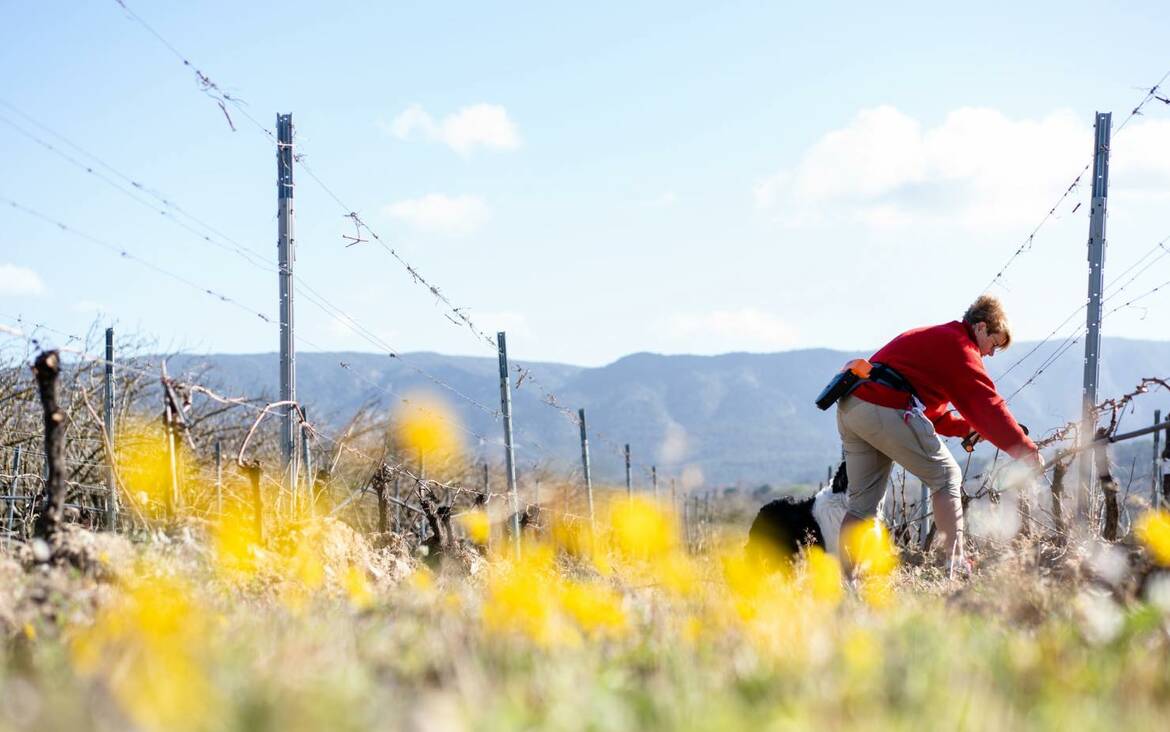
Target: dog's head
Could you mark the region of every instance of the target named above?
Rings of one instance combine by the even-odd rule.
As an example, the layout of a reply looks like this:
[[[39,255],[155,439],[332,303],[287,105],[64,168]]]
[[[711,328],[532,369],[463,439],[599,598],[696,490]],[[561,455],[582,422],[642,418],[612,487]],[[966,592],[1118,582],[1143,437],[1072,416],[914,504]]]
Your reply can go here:
[[[814,497],[799,501],[786,498],[775,500],[762,507],[751,526],[745,551],[748,559],[767,569],[774,569],[782,562],[791,560],[804,547],[816,546],[824,548],[825,542],[822,533],[813,513]]]

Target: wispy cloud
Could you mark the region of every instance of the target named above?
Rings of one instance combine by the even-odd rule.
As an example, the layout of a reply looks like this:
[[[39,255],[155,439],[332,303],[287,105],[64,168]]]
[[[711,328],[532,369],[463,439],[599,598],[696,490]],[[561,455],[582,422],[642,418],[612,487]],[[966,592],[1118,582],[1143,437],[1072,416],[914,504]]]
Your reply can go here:
[[[466,155],[478,147],[501,150],[514,150],[521,146],[521,139],[515,124],[504,107],[499,105],[482,103],[465,107],[438,120],[419,105],[412,105],[395,117],[385,129],[396,138],[406,140],[417,138],[440,142],[458,153]]]
[[[490,219],[491,213],[489,206],[479,197],[467,195],[453,197],[437,193],[433,193],[421,197],[395,202],[384,207],[384,213],[421,231],[451,236],[460,236],[470,234],[478,230]]]
[[[45,290],[44,282],[35,271],[29,268],[11,264],[0,264],[0,296],[33,296],[43,294]]]

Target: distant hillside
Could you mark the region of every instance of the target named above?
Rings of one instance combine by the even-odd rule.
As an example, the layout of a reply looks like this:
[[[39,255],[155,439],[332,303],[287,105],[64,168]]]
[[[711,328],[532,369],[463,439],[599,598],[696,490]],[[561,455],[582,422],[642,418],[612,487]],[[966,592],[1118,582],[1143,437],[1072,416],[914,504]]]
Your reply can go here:
[[[591,431],[605,436],[614,444],[631,443],[635,463],[645,466],[655,462],[664,473],[676,473],[684,466],[697,465],[709,482],[749,484],[819,480],[840,452],[833,412],[820,412],[811,402],[822,386],[845,361],[864,353],[814,349],[768,354],[735,353],[713,356],[634,354],[597,369],[536,362],[522,364],[567,407],[586,407]],[[368,353],[300,353],[297,358],[298,394],[314,418],[337,426],[364,403],[374,399],[384,406],[409,393],[423,388],[447,398],[469,429],[488,437],[489,443],[467,447],[493,460],[501,459],[501,425],[491,416],[416,372],[415,367],[434,375],[461,394],[493,409],[499,404],[496,360],[415,352],[398,359]],[[571,469],[579,464],[578,430],[562,413],[541,402],[541,394],[529,379],[513,392],[518,462],[522,468],[536,460],[551,460]],[[1054,364],[1011,403],[1017,416],[1039,434],[1079,414],[1082,361],[1079,345]],[[172,372],[209,370],[206,377],[232,392],[275,395],[277,391],[277,354],[182,356],[170,360]],[[1101,374],[1101,396],[1126,392],[1144,376],[1170,374],[1170,342],[1106,339]],[[622,474],[621,458],[614,447],[594,438],[591,449],[597,476],[616,481]],[[1135,411],[1125,416],[1125,425],[1147,425],[1155,407],[1170,413],[1170,394],[1155,394],[1135,402]],[[1050,343],[999,382],[1001,393],[1011,394],[1055,348]],[[1020,343],[988,362],[994,377],[1036,344]],[[636,474],[635,480],[644,484],[649,479]]]

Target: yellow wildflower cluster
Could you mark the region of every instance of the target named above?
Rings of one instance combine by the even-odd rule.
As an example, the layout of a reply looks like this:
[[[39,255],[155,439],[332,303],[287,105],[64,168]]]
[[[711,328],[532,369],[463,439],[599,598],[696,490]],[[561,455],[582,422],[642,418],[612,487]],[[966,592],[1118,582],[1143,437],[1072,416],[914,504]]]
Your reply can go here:
[[[429,463],[438,463],[458,457],[460,451],[460,443],[457,433],[459,423],[455,413],[443,402],[428,394],[416,394],[404,399],[394,414],[397,440],[409,454],[417,455]]]
[[[544,647],[580,644],[583,637],[620,636],[627,630],[628,625],[621,598],[614,590],[598,582],[579,581],[567,578],[555,567],[555,550],[546,544],[531,544],[526,547],[521,560],[515,563],[499,562],[489,580],[483,607],[483,620],[486,628],[493,633],[519,634]]]
[[[118,436],[115,464],[121,482],[131,501],[152,514],[160,515],[172,488],[172,476],[171,455],[166,434],[162,427],[155,424],[126,423],[122,426]],[[184,446],[182,440],[175,440],[175,476],[179,475],[182,467]]]
[[[315,518],[297,524],[295,529],[273,541],[274,546],[266,547],[259,542],[255,520],[250,507],[232,504],[212,525],[212,542],[215,550],[213,566],[219,579],[231,586],[244,586],[257,579],[274,588],[281,603],[292,613],[301,613],[316,594],[324,593],[347,597],[354,609],[365,609],[373,603],[373,593],[363,568],[355,565],[339,566],[335,559],[331,565],[326,559],[327,528],[331,520]]]
[[[899,563],[897,547],[885,526],[878,520],[854,524],[842,533],[842,549],[853,566],[853,571],[861,594],[867,603],[874,607],[887,607],[893,600],[892,580]]]
[[[477,509],[460,514],[459,521],[467,533],[468,537],[475,543],[482,546],[487,545],[490,537],[491,529],[490,519],[485,510]]]
[[[1140,517],[1134,529],[1135,535],[1149,551],[1155,561],[1162,566],[1170,566],[1170,513],[1165,510],[1147,511]]]
[[[595,532],[585,522],[554,523],[551,544],[527,544],[518,563],[502,555],[493,562],[481,613],[490,632],[519,635],[545,647],[579,644],[584,637],[620,637],[628,631],[630,621],[626,608],[646,588],[654,593],[659,611],[672,620],[679,638],[694,643],[708,633],[746,634],[763,654],[791,660],[808,656],[829,642],[824,617],[845,598],[843,571],[836,558],[815,547],[793,564],[784,563],[780,572],[767,572],[735,546],[717,556],[717,576],[708,576],[710,564],[689,554],[678,539],[676,517],[649,500],[621,497],[610,502]],[[877,605],[888,601],[889,577],[898,563],[889,536],[870,526],[867,534],[855,536],[853,547],[863,566],[861,590],[866,600]],[[606,582],[569,579],[573,571],[600,574]],[[865,650],[859,639],[852,649],[859,660]],[[564,567],[557,567],[557,556],[564,557]]]
[[[103,679],[116,701],[138,726],[149,729],[187,730],[213,727],[217,693],[210,679],[205,651],[210,628],[208,610],[196,603],[193,587],[181,579],[169,576],[141,577],[124,587],[112,602],[102,608],[92,625],[80,630],[72,640],[70,647],[73,664],[81,675]]]

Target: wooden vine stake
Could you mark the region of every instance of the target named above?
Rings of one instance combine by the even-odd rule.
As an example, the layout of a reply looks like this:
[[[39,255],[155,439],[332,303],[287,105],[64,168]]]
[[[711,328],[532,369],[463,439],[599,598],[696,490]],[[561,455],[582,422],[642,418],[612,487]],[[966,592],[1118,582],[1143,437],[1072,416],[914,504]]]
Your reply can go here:
[[[1105,511],[1103,531],[1103,538],[1108,541],[1116,541],[1118,537],[1119,525],[1119,519],[1118,484],[1111,474],[1108,455],[1107,444],[1108,432],[1104,427],[1097,430],[1093,453],[1093,457],[1101,489],[1103,494]]]
[[[1064,535],[1066,528],[1063,513],[1063,501],[1064,481],[1067,470],[1067,465],[1058,460],[1053,467],[1053,475],[1051,487],[1052,493],[1052,514],[1056,530],[1060,535]]]
[[[375,472],[373,477],[372,484],[377,500],[378,510],[378,529],[379,533],[385,533],[389,530],[387,498],[386,493],[390,476],[388,467],[383,463]]]
[[[44,431],[44,446],[48,464],[48,475],[43,491],[38,498],[38,510],[34,528],[34,537],[50,541],[56,536],[63,519],[66,495],[64,456],[64,430],[66,417],[57,403],[57,384],[60,371],[60,361],[58,352],[54,350],[38,354],[33,367],[43,411]]]
[[[240,464],[240,468],[250,480],[252,491],[252,500],[254,512],[254,531],[257,544],[264,544],[263,504],[261,486],[261,468],[259,460],[253,460],[245,464]]]

